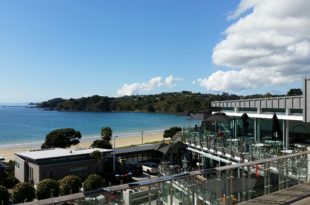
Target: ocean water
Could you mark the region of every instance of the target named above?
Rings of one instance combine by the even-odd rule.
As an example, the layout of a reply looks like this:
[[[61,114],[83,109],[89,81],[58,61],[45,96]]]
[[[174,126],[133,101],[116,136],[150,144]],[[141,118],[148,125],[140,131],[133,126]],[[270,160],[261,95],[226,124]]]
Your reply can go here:
[[[113,131],[113,135],[117,135],[120,137],[125,137],[128,135],[134,135],[150,132],[162,132],[163,130],[172,126],[189,126],[189,121],[187,116],[179,116],[171,114],[144,113],[126,112],[99,113],[95,112],[68,112],[48,111],[36,108],[20,107],[10,107],[0,106],[0,146],[8,146],[28,144],[42,143],[49,132],[55,129],[64,128],[73,128],[81,132],[82,136],[82,139],[91,138],[97,138],[100,134],[100,128],[107,126],[111,127]]]

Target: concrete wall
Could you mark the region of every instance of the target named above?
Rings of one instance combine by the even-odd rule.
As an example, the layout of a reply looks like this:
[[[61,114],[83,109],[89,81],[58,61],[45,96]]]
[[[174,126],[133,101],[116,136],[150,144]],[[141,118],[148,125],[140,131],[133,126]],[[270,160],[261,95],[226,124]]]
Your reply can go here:
[[[39,166],[39,170],[37,171],[36,176],[38,176],[37,180],[34,182],[35,184],[44,179],[48,178],[52,178],[57,180],[62,178],[65,176],[73,174],[82,177],[86,177],[87,175],[96,173],[102,170],[100,168],[103,166],[97,163],[99,162],[91,158],[91,160],[85,160],[81,161],[64,163],[45,165],[41,165]]]
[[[15,176],[20,182],[24,182],[28,180],[28,177],[27,172],[28,166],[23,159],[17,156],[15,156]]]
[[[86,177],[90,174],[98,173],[103,171],[103,167],[104,165],[102,161],[98,161],[94,159],[81,160],[72,162],[59,163],[43,165],[39,165],[34,162],[29,162],[15,155],[15,161],[19,165],[15,167],[15,177],[21,182],[25,182],[29,180],[35,184],[39,183],[42,180],[48,178],[52,178],[57,180],[62,178],[65,176],[74,174],[82,177]],[[29,175],[33,172],[33,178]],[[32,170],[30,173],[30,169]]]
[[[39,183],[40,179],[39,168],[41,168],[37,165],[30,162],[29,161],[28,166],[28,181],[31,177],[29,175],[30,175],[30,171],[29,169],[32,169],[33,175],[32,181],[30,182],[33,182],[35,184]]]

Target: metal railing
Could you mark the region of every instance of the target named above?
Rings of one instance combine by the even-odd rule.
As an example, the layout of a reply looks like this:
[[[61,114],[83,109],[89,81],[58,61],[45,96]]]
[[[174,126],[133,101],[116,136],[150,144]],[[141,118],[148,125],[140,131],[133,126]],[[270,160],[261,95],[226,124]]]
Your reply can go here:
[[[271,108],[278,109],[283,108],[283,109],[287,108],[294,109],[303,109],[304,104],[303,100],[303,96],[286,96],[282,97],[263,98],[249,99],[230,100],[226,101],[212,101],[211,103],[211,107],[217,107],[226,108],[230,107],[249,108]]]
[[[229,205],[244,201],[292,186],[309,180],[309,163],[310,150],[297,153],[289,154],[283,156],[242,163],[234,164],[215,168],[181,173],[176,175],[164,176],[147,180],[114,186],[76,194],[27,203],[28,205],[41,204],[61,204],[65,202],[72,202],[76,204],[100,204],[104,205],[111,204],[124,204],[128,205],[145,204],[167,205],[178,204],[186,205],[205,204],[218,205],[222,204]]]
[[[303,144],[293,144],[289,145],[289,150],[283,149],[283,142],[280,140],[272,140],[266,137],[260,140],[260,142],[255,142],[254,137],[246,137],[242,136],[232,137],[231,131],[224,131],[221,136],[218,136],[211,131],[203,129],[197,129],[197,131],[191,128],[183,130],[182,140],[191,148],[188,148],[197,152],[201,151],[215,155],[223,157],[228,158],[236,162],[248,161],[252,161],[261,159],[270,158],[277,156],[281,156],[290,152],[293,153],[303,151],[305,151],[307,147]]]

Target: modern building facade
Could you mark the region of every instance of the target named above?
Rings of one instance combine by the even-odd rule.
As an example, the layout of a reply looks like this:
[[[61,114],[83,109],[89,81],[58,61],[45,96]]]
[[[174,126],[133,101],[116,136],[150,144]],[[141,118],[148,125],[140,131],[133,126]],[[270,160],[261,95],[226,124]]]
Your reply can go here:
[[[112,159],[111,154],[113,150],[105,149],[100,149],[96,148],[92,149],[64,149],[58,148],[56,149],[40,150],[15,153],[15,177],[21,182],[31,182],[35,184],[46,178],[50,178],[58,180],[65,176],[73,174],[81,177],[85,177],[90,174],[103,172],[106,167],[112,167],[109,163],[113,162],[109,159]],[[94,151],[98,151],[101,153],[101,157],[97,158],[91,155]]]
[[[124,160],[129,163],[134,162],[151,161],[156,162],[160,162],[161,158],[162,160],[163,154],[159,151],[155,150],[155,149],[157,145],[155,144],[146,144],[142,145],[128,147],[125,147],[115,148],[115,154],[117,159],[120,160]]]
[[[306,79],[302,96],[292,96],[257,99],[246,99],[230,101],[216,101],[211,104],[213,108],[220,108],[220,112],[228,116],[227,120],[219,118],[210,123],[211,127],[191,128],[183,131],[182,140],[188,145],[187,149],[198,158],[202,169],[187,171],[170,176],[164,176],[158,179],[151,179],[147,181],[136,182],[105,188],[104,192],[96,194],[94,198],[100,194],[104,195],[106,201],[103,200],[102,204],[121,203],[125,202],[130,205],[139,204],[161,204],[165,205],[182,204],[205,205],[209,204],[222,205],[230,205],[242,202],[246,204],[248,200],[290,187],[310,180],[310,80]],[[280,126],[281,134],[273,136],[273,117],[276,113]],[[246,113],[249,118],[245,124],[241,116]],[[157,150],[165,151],[168,146],[158,146]],[[78,199],[89,199],[89,195],[85,193]],[[248,122],[248,128],[245,133],[244,128]],[[279,198],[284,196],[277,194]],[[123,195],[118,194],[122,191]],[[299,199],[304,197],[300,195]]]
[[[220,108],[222,112],[229,116],[234,118],[232,122],[232,127],[234,131],[233,136],[237,138],[238,132],[238,126],[242,127],[242,123],[240,118],[245,112],[249,117],[249,133],[253,136],[256,143],[260,143],[264,137],[271,137],[272,129],[272,122],[273,114],[276,113],[278,119],[279,119],[281,127],[282,139],[278,139],[282,141],[283,149],[290,149],[290,145],[297,143],[306,145],[310,143],[310,79],[305,79],[304,84],[303,96],[293,96],[277,97],[257,99],[246,99],[226,101],[215,101],[211,103],[211,106],[215,108]]]

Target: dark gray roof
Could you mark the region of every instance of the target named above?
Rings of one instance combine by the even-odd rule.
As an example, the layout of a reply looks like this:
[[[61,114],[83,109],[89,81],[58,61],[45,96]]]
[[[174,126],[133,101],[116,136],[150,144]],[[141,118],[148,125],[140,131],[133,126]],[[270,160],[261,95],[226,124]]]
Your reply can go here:
[[[129,147],[125,147],[115,148],[115,154],[122,154],[127,153],[140,152],[145,151],[154,150],[154,149],[157,144],[143,144],[145,145],[141,145]]]
[[[0,163],[0,170],[5,170],[9,168],[10,167],[5,164],[1,162]]]
[[[159,151],[163,153],[164,154],[172,153],[176,153],[179,152],[180,149],[184,149],[188,146],[184,144],[183,143],[178,141],[178,142],[168,144],[164,143],[158,144],[154,149]]]

